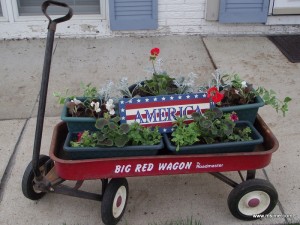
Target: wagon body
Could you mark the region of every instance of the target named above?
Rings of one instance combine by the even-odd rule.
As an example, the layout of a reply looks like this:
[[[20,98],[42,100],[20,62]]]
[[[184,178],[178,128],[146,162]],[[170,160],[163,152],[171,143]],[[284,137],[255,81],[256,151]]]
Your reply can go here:
[[[144,176],[183,174],[195,173],[214,172],[236,171],[245,170],[254,170],[264,168],[270,163],[272,154],[277,150],[279,145],[277,140],[269,128],[259,115],[255,121],[255,126],[264,138],[264,143],[258,146],[253,152],[231,153],[202,154],[184,155],[174,155],[166,151],[160,155],[154,156],[123,157],[121,158],[106,158],[79,160],[72,160],[64,159],[62,148],[67,132],[67,128],[66,124],[62,122],[56,125],[54,129],[49,156],[55,163],[56,172],[58,176],[66,180],[83,180],[94,179],[117,178],[123,177]]]

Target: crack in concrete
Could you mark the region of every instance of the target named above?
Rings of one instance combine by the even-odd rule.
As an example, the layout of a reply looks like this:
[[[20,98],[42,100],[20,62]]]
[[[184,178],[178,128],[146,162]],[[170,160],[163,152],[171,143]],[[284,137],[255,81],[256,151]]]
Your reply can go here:
[[[206,44],[203,39],[202,37],[201,39],[203,44],[205,48],[211,62],[215,70],[216,69],[218,68],[216,64],[213,59],[212,55],[211,55],[209,50]],[[283,206],[279,200],[278,200],[277,204],[279,208],[280,212],[281,210],[282,215],[286,215],[284,210]],[[270,180],[265,169],[263,168],[262,170],[264,175],[266,179],[266,180],[270,182]],[[284,219],[287,224],[288,222],[288,220],[285,216]]]
[[[19,136],[15,145],[12,153],[10,157],[6,167],[3,175],[0,182],[0,203],[2,202],[5,190],[6,185],[9,179],[9,175],[11,174],[13,167],[15,163],[16,156],[19,145],[25,129],[29,120],[32,118],[34,111],[39,99],[39,93],[36,98],[36,100],[34,104],[29,117],[27,118],[26,119],[24,124],[22,128]]]
[[[14,147],[14,149],[9,159],[8,163],[6,167],[0,183],[0,204],[2,201],[6,185],[8,181],[9,177],[10,173],[11,174],[13,166],[14,166],[17,150],[22,137],[28,121],[29,121],[30,118],[27,118],[23,126],[17,141]]]
[[[212,63],[213,66],[215,70],[218,68],[212,57],[208,48],[204,40],[203,39],[202,37],[201,39],[203,44],[206,51],[206,53],[207,53],[211,63]]]

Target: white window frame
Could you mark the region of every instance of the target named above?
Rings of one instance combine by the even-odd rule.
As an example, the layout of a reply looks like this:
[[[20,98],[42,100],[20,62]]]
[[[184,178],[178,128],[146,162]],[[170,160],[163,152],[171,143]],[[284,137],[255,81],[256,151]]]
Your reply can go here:
[[[0,0],[2,9],[2,14],[4,15],[0,16],[0,22],[7,22],[9,21],[8,16],[6,1],[7,0]]]
[[[267,25],[299,25],[300,23],[300,15],[273,15],[273,10],[274,0],[270,0],[269,13],[268,18],[266,24]]]
[[[106,17],[106,0],[99,0],[100,4],[100,14],[94,14],[78,15],[74,15],[72,18],[72,20],[94,20],[105,19]],[[17,2],[17,0],[12,0],[12,5],[14,17],[14,20],[17,22],[32,21],[45,21],[46,17],[42,15],[34,16],[20,16],[19,13]],[[61,16],[60,15],[56,15],[52,18],[56,18]],[[1,0],[1,4],[2,2],[4,0]]]

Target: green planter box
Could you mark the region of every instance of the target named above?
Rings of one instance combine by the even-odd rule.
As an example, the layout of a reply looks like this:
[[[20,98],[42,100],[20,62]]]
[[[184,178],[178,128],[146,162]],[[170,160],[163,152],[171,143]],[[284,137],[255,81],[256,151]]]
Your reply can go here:
[[[264,106],[264,102],[261,98],[260,96],[257,96],[254,103],[242,105],[233,106],[225,107],[220,107],[223,113],[231,113],[232,111],[236,112],[240,121],[248,121],[253,124],[255,121],[258,111],[259,107],[260,107]]]
[[[189,146],[184,146],[180,147],[179,151],[176,151],[176,146],[171,142],[170,138],[170,134],[163,134],[164,141],[167,148],[167,149],[175,154],[202,154],[219,153],[242,152],[250,152],[254,150],[256,145],[263,143],[263,138],[251,123],[247,121],[238,121],[236,126],[239,127],[248,126],[250,127],[252,132],[251,136],[253,140],[249,141],[239,142],[213,143],[215,144],[196,144]]]
[[[83,159],[106,158],[119,157],[142,156],[146,156],[157,155],[159,151],[164,148],[164,143],[162,139],[160,143],[156,145],[145,146],[141,145],[139,146],[135,146],[113,147],[70,147],[70,141],[75,138],[76,138],[78,133],[68,133],[68,134],[63,147],[63,153],[66,158],[75,160],[78,159]]]
[[[86,130],[95,131],[97,130],[95,126],[96,118],[90,117],[73,117],[68,114],[68,110],[65,103],[61,115],[61,120],[67,123],[68,128],[69,132],[80,132]],[[87,98],[80,97],[76,98],[81,101],[83,101]]]

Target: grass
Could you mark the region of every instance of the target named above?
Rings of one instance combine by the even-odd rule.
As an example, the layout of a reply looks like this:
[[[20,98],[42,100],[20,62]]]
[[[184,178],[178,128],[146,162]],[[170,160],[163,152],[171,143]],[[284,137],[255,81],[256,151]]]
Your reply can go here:
[[[157,222],[147,224],[150,225],[201,225],[201,222],[198,220],[194,219],[191,217],[184,220],[182,219],[168,221],[162,222],[157,223]]]

